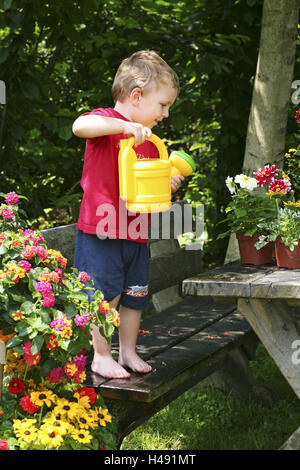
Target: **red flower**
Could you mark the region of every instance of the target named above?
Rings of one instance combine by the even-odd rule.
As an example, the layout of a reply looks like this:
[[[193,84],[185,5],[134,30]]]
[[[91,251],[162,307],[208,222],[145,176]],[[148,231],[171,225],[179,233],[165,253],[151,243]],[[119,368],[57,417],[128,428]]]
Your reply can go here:
[[[32,414],[39,410],[41,408],[33,403],[32,403],[30,399],[30,395],[25,395],[27,396],[22,397],[20,401],[20,404],[24,410],[25,411],[26,411],[30,414]]]
[[[88,396],[90,404],[93,404],[95,401],[97,397],[97,395],[94,389],[95,388],[86,387],[84,386],[79,389],[74,391],[74,393],[78,393],[80,396],[80,397],[84,396]]]
[[[8,443],[5,439],[1,439],[3,440],[0,440],[0,450],[8,450]]]
[[[276,165],[265,165],[264,168],[260,168],[258,171],[254,172],[253,173],[258,183],[258,186],[263,186],[263,184],[269,184],[270,180],[275,176],[278,175],[278,169],[274,166]]]
[[[300,123],[300,107],[296,112],[295,117],[298,123]]]
[[[289,191],[291,190],[291,184],[289,180],[288,179],[284,179],[280,180],[273,179],[270,184],[269,186],[269,190],[274,193],[284,194]]]
[[[18,378],[14,378],[10,381],[9,386],[9,392],[15,394],[21,394],[25,389],[26,388],[24,383],[22,379]]]

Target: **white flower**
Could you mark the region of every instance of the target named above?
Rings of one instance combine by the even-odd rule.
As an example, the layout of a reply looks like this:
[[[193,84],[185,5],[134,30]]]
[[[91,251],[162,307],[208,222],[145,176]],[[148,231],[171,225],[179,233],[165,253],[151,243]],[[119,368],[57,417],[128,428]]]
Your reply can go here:
[[[241,184],[240,185],[240,187],[245,189],[249,191],[251,191],[257,187],[258,183],[256,179],[243,174],[240,174],[235,176],[235,183]]]
[[[228,176],[225,181],[227,187],[231,194],[235,194],[236,192],[235,183],[234,185],[233,178]]]

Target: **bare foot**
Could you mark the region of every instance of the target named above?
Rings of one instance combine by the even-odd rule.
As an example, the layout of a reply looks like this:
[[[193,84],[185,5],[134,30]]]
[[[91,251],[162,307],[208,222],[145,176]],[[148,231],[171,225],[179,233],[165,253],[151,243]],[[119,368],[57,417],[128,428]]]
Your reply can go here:
[[[130,378],[130,373],[126,371],[123,367],[110,356],[102,356],[102,357],[95,355],[93,361],[91,365],[91,370],[96,373],[106,378]]]
[[[135,353],[125,356],[119,358],[119,363],[121,366],[130,368],[133,372],[144,373],[149,373],[152,369],[152,367],[144,361]]]

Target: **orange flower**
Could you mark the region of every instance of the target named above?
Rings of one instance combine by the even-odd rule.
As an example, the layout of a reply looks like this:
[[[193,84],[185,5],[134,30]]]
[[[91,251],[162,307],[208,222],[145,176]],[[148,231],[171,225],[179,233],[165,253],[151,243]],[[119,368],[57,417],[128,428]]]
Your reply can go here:
[[[16,333],[9,334],[7,335],[3,335],[2,329],[0,332],[0,340],[4,342],[5,343],[10,339],[15,336]]]

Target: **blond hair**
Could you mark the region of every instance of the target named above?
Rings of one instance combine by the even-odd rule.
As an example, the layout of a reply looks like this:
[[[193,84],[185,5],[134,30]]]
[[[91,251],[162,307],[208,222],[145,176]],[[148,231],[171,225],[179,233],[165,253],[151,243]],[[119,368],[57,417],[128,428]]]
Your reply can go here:
[[[180,89],[178,77],[169,65],[154,51],[148,51],[144,50],[133,53],[130,57],[123,60],[118,69],[112,87],[112,94],[115,102],[118,101],[123,102],[125,98],[134,88],[138,87],[144,92],[154,86],[156,86],[161,83],[171,84],[176,90],[178,95]]]

